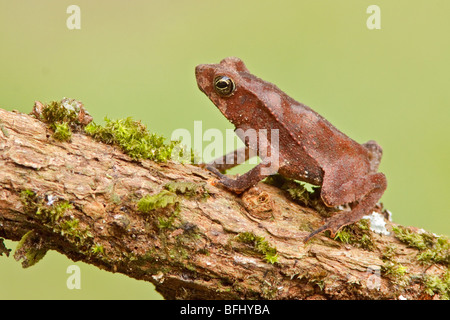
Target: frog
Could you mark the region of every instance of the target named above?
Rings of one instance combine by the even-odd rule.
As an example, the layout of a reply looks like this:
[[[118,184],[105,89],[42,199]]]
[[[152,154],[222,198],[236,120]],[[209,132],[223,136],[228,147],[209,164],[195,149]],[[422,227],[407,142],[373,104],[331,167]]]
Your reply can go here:
[[[387,180],[385,175],[378,171],[383,152],[381,146],[373,140],[360,144],[339,130],[321,115],[308,106],[293,99],[275,85],[252,74],[241,59],[234,57],[227,57],[218,63],[197,65],[195,69],[195,75],[198,87],[234,126],[236,134],[241,138],[245,146],[207,163],[206,168],[218,178],[217,184],[236,194],[242,193],[270,175],[279,174],[287,178],[309,183],[320,188],[320,196],[325,205],[339,209],[319,227],[303,237],[305,242],[328,229],[332,238],[343,227],[358,221],[373,210],[387,188]],[[261,161],[247,172],[235,178],[228,177],[224,172],[238,164],[258,155]],[[243,133],[248,132],[266,132],[254,139]]]

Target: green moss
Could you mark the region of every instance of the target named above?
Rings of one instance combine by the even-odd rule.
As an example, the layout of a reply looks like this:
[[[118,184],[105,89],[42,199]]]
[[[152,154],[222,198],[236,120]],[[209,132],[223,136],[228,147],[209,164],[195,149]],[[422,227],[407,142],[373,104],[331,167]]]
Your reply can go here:
[[[207,190],[205,186],[194,182],[184,181],[175,181],[167,183],[164,187],[165,189],[178,195],[182,195],[188,198],[207,199],[210,195]]]
[[[275,299],[276,296],[279,290],[278,289],[276,285],[274,285],[268,281],[266,280],[261,282],[260,288],[262,295],[263,299],[271,300]],[[236,288],[236,284],[232,287]]]
[[[78,119],[78,115],[76,111],[72,108],[67,108],[65,105],[58,101],[52,101],[45,105],[42,111],[41,116],[41,120],[49,124],[60,123],[77,123]]]
[[[424,279],[425,291],[428,295],[433,296],[435,294],[439,294],[441,300],[449,300],[450,296],[450,272],[447,271],[442,277],[437,276],[433,275],[427,275]]]
[[[101,254],[103,254],[104,256],[105,252],[104,247],[101,245],[95,244],[97,245],[95,245],[91,248],[91,252],[96,255]]]
[[[381,258],[384,264],[381,267],[381,271],[382,275],[390,279],[394,283],[401,286],[403,288],[409,283],[411,279],[409,275],[408,276],[408,271],[406,267],[396,261],[395,259],[397,247],[395,245],[389,244],[385,248],[381,254]]]
[[[62,123],[55,123],[54,126],[54,132],[53,136],[56,140],[63,141],[70,141],[71,137],[72,137],[72,133],[68,124],[64,122]]]
[[[178,194],[182,194],[188,196],[194,196],[198,190],[199,189],[199,185],[193,182],[177,181],[173,181],[175,182],[170,182],[165,185],[164,188],[169,191]]]
[[[79,120],[80,102],[73,99],[64,98],[62,101],[52,101],[44,106],[39,116],[40,120],[48,124],[49,128],[54,131],[53,136],[56,139],[60,141],[70,141],[72,134],[72,130],[77,130],[82,126]]]
[[[40,205],[35,213],[36,215],[41,216],[43,220],[54,223],[58,221],[65,213],[68,210],[73,209],[73,207],[69,202],[65,201],[61,201],[61,202],[56,203],[52,206]]]
[[[307,274],[308,282],[308,283],[318,286],[322,292],[325,286],[325,281],[328,274],[326,271],[318,271],[320,272],[315,272],[309,273]]]
[[[177,216],[173,214],[168,217],[158,217],[158,223],[157,225],[159,229],[172,229],[176,217]]]
[[[449,239],[443,236],[437,236],[425,231],[419,233],[415,232],[408,228],[400,226],[393,226],[392,229],[396,238],[407,245],[420,251],[416,258],[424,264],[437,263],[442,264],[448,267],[450,264],[450,243]]]
[[[83,244],[89,239],[93,237],[92,236],[90,232],[86,229],[82,229],[79,224],[79,220],[77,219],[71,219],[69,220],[65,220],[60,222],[59,227],[57,228],[60,232],[60,234],[68,237],[69,238],[73,239],[76,243]]]
[[[320,196],[320,188],[309,184],[291,179],[286,178],[278,174],[267,177],[264,182],[268,184],[276,186],[288,192],[291,198],[296,201],[300,202],[307,206],[313,206]]]
[[[348,231],[343,228],[341,230],[337,232],[334,238],[334,240],[345,243],[345,244],[349,244],[351,240],[352,236]]]
[[[93,122],[85,127],[85,132],[95,139],[107,144],[117,145],[127,154],[134,159],[149,159],[158,162],[165,162],[170,159],[183,157],[184,149],[174,149],[179,146],[179,141],[172,141],[166,144],[163,137],[148,131],[145,125],[138,121],[134,121],[129,117],[125,119],[113,120],[105,118],[106,126],[102,126]]]
[[[396,254],[397,247],[393,244],[388,244],[383,251],[381,255],[381,259],[385,261],[389,260],[393,260]]]
[[[238,241],[252,246],[252,250],[260,254],[264,255],[264,259],[269,263],[273,264],[278,261],[278,256],[276,248],[272,247],[264,237],[258,236],[251,232],[242,232],[244,233],[239,233],[236,239]]]
[[[439,263],[448,266],[450,265],[450,243],[448,239],[441,236],[437,238],[435,243],[430,247],[421,252],[418,256],[418,260],[427,263]]]
[[[37,196],[37,194],[30,190],[23,190],[20,195],[22,203],[26,212],[37,215],[42,220],[45,222],[55,223],[64,215],[67,210],[73,209],[73,206],[68,201],[62,200],[54,202],[51,206],[45,203],[44,199]]]
[[[49,202],[44,201],[44,198],[39,196],[34,192],[30,190],[23,190],[21,193],[21,199],[25,212],[36,217],[45,225],[52,229],[53,232],[58,233],[73,241],[76,245],[88,246],[93,237],[88,229],[82,229],[79,224],[79,220],[71,218],[70,215],[67,215],[67,211],[73,209],[73,205],[65,200],[59,200],[49,204]]]
[[[164,208],[170,205],[174,205],[177,201],[177,195],[172,192],[163,189],[160,193],[153,195],[149,195],[145,196],[139,200],[137,205],[140,212],[145,213],[149,213],[155,209]]]
[[[156,217],[156,226],[160,229],[173,229],[173,224],[179,212],[180,208],[178,199],[176,194],[167,190],[163,190],[157,194],[153,195],[148,195],[144,197],[139,200],[137,206],[139,211],[147,215],[150,220],[154,220]],[[155,212],[159,209],[163,209],[169,207],[174,208],[165,214],[162,212]]]
[[[185,260],[189,258],[189,254],[188,254],[187,250],[180,246],[176,246],[178,247],[172,247],[170,248],[168,253],[170,258],[177,261],[181,261]]]
[[[381,270],[382,271],[384,275],[391,276],[394,278],[399,279],[403,279],[407,274],[407,268],[402,265],[399,263],[392,261],[386,261],[382,267]]]
[[[14,255],[14,257],[17,261],[22,260],[22,267],[27,268],[33,266],[43,258],[48,250],[47,248],[42,247],[42,241],[40,236],[35,231],[31,230],[22,236],[22,237],[17,246]]]
[[[316,188],[309,188],[304,184],[300,182],[296,181],[293,182],[296,184],[290,185],[292,186],[286,188],[286,192],[287,191],[293,200],[299,201],[303,203],[307,206],[313,206],[315,202],[317,199],[315,194],[315,190],[319,190]]]
[[[78,219],[75,219],[71,220],[67,220],[62,222],[61,225],[62,235],[69,233],[67,234],[72,234],[73,232],[79,228],[79,221]]]
[[[326,207],[322,200],[320,196],[321,187],[314,186],[310,184],[303,182],[291,179],[286,178],[278,174],[267,177],[264,182],[271,185],[275,186],[287,192],[290,198],[296,202],[302,205],[313,208],[317,211],[322,215],[328,217],[332,211],[336,211],[335,209]]]
[[[37,207],[37,203],[38,199],[36,193],[31,190],[27,189],[26,190],[22,190],[20,194],[20,198],[26,212],[35,212]]]
[[[356,247],[366,249],[364,250],[372,251],[375,246],[372,238],[372,234],[369,228],[369,223],[370,223],[367,219],[363,219],[350,225],[345,226],[339,231],[335,234],[334,240],[342,242],[346,244],[350,244]]]
[[[427,246],[422,235],[418,234],[419,233],[414,232],[407,228],[399,226],[392,226],[392,229],[394,233],[396,238],[397,238],[404,243],[405,243],[409,246],[417,249],[422,250],[427,248]]]

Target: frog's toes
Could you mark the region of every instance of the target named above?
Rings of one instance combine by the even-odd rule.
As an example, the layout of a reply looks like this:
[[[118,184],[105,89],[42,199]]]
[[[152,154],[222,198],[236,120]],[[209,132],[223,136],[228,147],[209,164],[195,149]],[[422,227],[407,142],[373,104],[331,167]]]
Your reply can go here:
[[[219,178],[222,179],[226,179],[227,177],[219,171],[216,167],[209,165],[207,165],[206,168],[208,170],[214,174]]]
[[[332,218],[325,223],[325,224],[312,232],[303,240],[305,243],[311,239],[313,237],[318,234],[327,230],[331,232],[331,238],[334,238],[337,232],[346,224],[341,221],[340,217],[336,219],[336,217]]]
[[[320,233],[328,229],[327,225],[326,224],[324,225],[310,233],[303,241],[304,243],[308,242],[311,238]]]

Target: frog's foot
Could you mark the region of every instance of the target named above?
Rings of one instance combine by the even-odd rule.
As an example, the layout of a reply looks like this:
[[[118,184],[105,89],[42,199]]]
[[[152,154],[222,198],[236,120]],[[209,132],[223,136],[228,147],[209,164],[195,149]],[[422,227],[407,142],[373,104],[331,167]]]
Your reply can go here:
[[[223,178],[227,179],[226,175],[225,175],[218,170],[215,166],[211,165],[204,165],[206,168],[208,170],[214,174],[220,179],[225,179]]]
[[[357,221],[358,220],[353,221],[353,219],[348,219],[348,217],[345,212],[341,212],[343,213],[336,213],[335,216],[331,217],[324,225],[315,230],[307,236],[304,240],[305,243],[313,237],[318,234],[324,231],[329,230],[331,233],[331,237],[334,238],[337,232],[344,226],[352,223]]]
[[[224,187],[229,190],[233,191],[238,194],[243,192],[248,187],[240,188],[237,184],[238,180],[235,180],[228,177],[224,174],[218,169],[214,166],[210,165],[206,165],[206,169],[210,171],[220,179],[214,184],[216,185],[220,185]]]
[[[216,173],[217,172],[212,170],[208,167],[214,168],[213,167],[217,169],[220,173],[224,173],[228,170],[237,166],[243,163],[249,159],[257,156],[257,151],[254,150],[247,147],[242,147],[231,152],[221,157],[219,157],[213,161],[208,163],[202,164],[200,166]]]
[[[374,207],[386,188],[387,184],[384,174],[380,173],[374,173],[343,185],[347,188],[358,191],[358,193],[348,193],[340,198],[339,192],[342,192],[342,188],[330,189],[326,190],[322,189],[322,199],[325,191],[325,200],[331,205],[340,205],[346,203],[350,203],[352,210],[348,211],[337,213],[332,217],[321,227],[313,232],[304,239],[305,242],[322,231],[329,230],[333,239],[335,235],[343,226],[351,224],[358,221]],[[355,202],[350,201],[352,198],[361,199]]]
[[[250,188],[269,175],[276,173],[278,169],[278,166],[273,165],[269,162],[263,161],[249,171],[242,175],[237,177],[236,179],[232,179],[221,173],[216,167],[212,166],[207,166],[207,169],[213,173],[221,179],[217,183],[223,185],[227,189],[235,193],[239,194]]]

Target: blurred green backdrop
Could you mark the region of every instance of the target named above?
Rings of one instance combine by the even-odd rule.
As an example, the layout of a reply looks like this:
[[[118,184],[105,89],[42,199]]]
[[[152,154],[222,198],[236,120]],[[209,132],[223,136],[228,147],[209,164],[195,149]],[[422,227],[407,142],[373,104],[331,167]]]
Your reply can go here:
[[[150,130],[169,137],[177,127],[192,130],[194,120],[203,120],[203,129],[218,128],[224,131],[232,126],[197,88],[193,69],[199,63],[216,63],[226,56],[234,55],[243,59],[252,73],[274,83],[297,100],[309,105],[358,142],[374,139],[384,148],[384,155],[380,170],[387,175],[389,186],[381,201],[393,214],[394,222],[421,227],[436,233],[450,235],[450,224],[448,204],[449,185],[450,51],[450,1],[376,0],[258,1],[98,1],[31,0],[13,1],[0,0],[0,107],[9,110],[15,109],[29,113],[35,100],[46,102],[67,96],[81,100],[99,123],[105,115],[113,119],[131,116],[144,122]],[[117,274],[111,274],[82,263],[76,263],[81,269],[81,290],[68,290],[66,268],[75,263],[51,251],[40,263],[26,270],[12,258],[0,257],[0,299],[27,298],[160,299],[152,285]],[[365,9],[373,3],[381,8],[381,30],[369,30],[365,24],[369,16]],[[77,4],[81,10],[81,30],[69,30],[66,25],[68,5]],[[14,249],[16,244],[7,240],[8,247]]]

